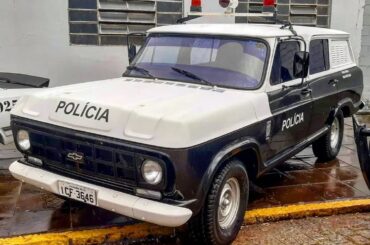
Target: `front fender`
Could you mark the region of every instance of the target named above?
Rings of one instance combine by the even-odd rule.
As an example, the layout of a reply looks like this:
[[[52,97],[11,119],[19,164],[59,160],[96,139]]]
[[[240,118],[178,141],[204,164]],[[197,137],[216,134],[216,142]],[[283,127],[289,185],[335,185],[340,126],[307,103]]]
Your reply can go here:
[[[245,150],[250,149],[254,150],[256,152],[258,163],[261,161],[259,146],[258,142],[254,139],[249,137],[245,137],[235,141],[221,149],[213,158],[204,175],[197,193],[197,195],[199,202],[199,207],[202,207],[205,201],[206,197],[216,175],[223,165],[225,161],[235,156],[239,153]],[[195,212],[200,210],[200,209]]]

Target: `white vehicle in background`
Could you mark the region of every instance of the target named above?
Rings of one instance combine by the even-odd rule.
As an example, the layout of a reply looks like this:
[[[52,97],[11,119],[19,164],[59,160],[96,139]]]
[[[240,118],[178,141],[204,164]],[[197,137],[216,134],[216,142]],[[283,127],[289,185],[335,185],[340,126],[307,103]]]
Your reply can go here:
[[[49,83],[49,79],[45,78],[26,75],[22,74],[8,73],[0,73],[0,143],[4,144],[8,144],[14,141],[13,140],[12,131],[10,125],[10,112],[18,100],[24,95],[29,94],[35,92],[38,88],[48,87]]]

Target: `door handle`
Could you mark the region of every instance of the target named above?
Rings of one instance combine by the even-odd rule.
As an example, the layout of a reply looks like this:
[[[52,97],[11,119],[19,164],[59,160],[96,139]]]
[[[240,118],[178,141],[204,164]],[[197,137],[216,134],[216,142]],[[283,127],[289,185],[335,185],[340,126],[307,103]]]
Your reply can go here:
[[[330,83],[334,88],[339,82],[339,80],[337,79],[332,79],[329,81],[329,85]]]
[[[301,90],[301,94],[303,95],[307,95],[312,93],[312,89],[308,88],[304,88]]]

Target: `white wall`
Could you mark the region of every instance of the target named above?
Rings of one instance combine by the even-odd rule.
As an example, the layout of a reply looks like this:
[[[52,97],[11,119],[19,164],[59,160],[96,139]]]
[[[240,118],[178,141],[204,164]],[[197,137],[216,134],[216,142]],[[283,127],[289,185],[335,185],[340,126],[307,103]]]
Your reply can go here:
[[[360,55],[361,49],[361,33],[363,25],[363,16],[365,0],[332,0],[331,24],[331,28],[340,30],[345,31],[351,34],[351,41],[356,59],[358,63]]]
[[[363,24],[362,35],[361,46],[361,50],[359,62],[361,69],[362,67],[364,78],[365,83],[364,96],[365,100],[367,103],[368,108],[370,108],[370,0],[366,0],[365,3],[364,9]]]
[[[69,41],[68,10],[68,0],[1,0],[0,15],[0,71],[22,73],[47,77],[51,79],[51,86],[55,86],[72,83],[110,78],[121,76],[127,63],[127,53],[124,46],[103,47],[95,46],[70,46]]]
[[[369,54],[370,47],[369,28],[370,24],[369,17],[370,8],[367,8],[366,13],[364,12],[365,8],[365,0],[333,0],[332,15],[332,23],[331,27],[337,29],[343,30],[351,34],[351,40],[357,62],[360,66],[363,71],[364,77],[364,85],[363,98],[370,106],[370,52]],[[366,23],[364,24],[364,19]]]

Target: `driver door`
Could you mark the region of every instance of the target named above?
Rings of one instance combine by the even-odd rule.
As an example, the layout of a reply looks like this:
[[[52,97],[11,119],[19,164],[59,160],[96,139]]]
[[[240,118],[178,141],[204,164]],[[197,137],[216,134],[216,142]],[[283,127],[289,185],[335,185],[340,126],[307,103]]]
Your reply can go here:
[[[302,45],[301,41],[295,40],[286,40],[278,43],[276,49],[271,75],[270,82],[271,86],[268,95],[271,112],[273,116],[271,123],[271,135],[269,141],[270,158],[283,151],[293,147],[304,140],[308,135],[307,131],[309,127],[312,110],[312,103],[311,90],[306,86],[301,86],[302,78],[294,77],[293,67],[294,65],[294,59],[296,52],[300,51]]]

